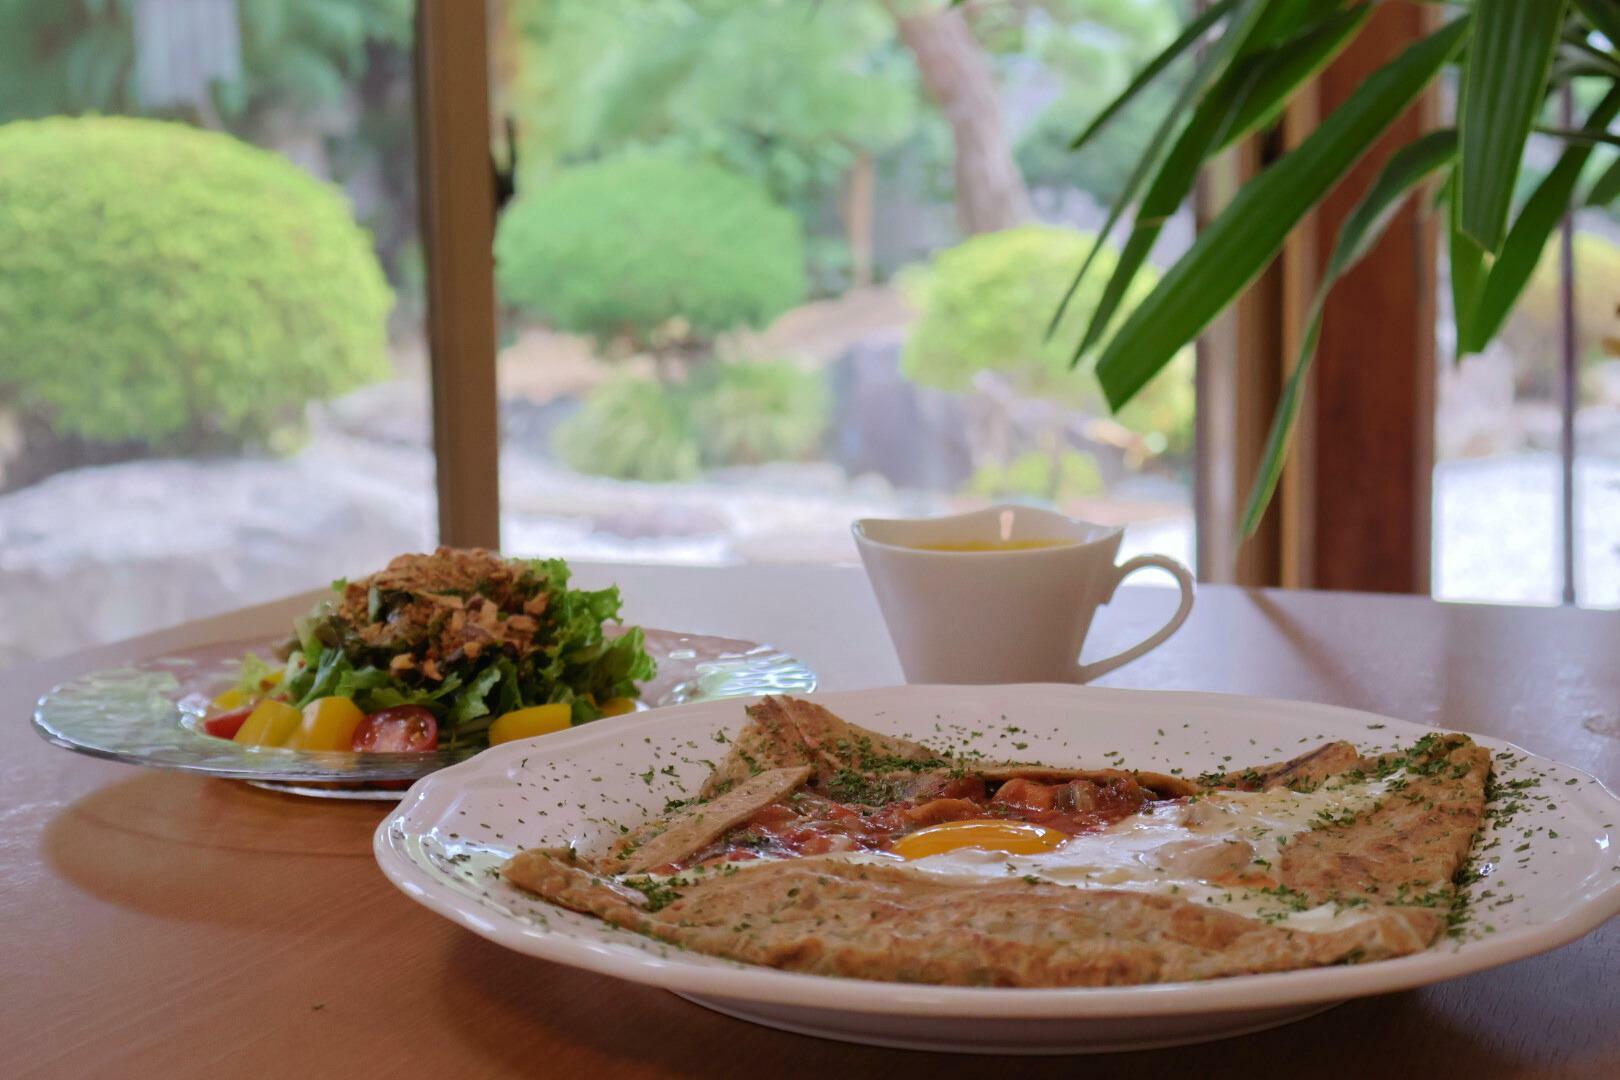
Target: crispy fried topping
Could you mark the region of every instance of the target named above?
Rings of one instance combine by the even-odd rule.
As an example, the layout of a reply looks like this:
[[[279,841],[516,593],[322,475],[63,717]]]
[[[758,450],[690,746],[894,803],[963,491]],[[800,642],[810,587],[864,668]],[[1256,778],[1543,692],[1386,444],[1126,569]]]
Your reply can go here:
[[[417,669],[429,680],[442,680],[441,664],[470,659],[496,648],[518,659],[530,652],[548,601],[545,584],[527,565],[484,549],[440,548],[432,554],[399,555],[382,571],[347,585],[335,614],[357,635],[364,646],[394,651],[388,667],[394,675]]]

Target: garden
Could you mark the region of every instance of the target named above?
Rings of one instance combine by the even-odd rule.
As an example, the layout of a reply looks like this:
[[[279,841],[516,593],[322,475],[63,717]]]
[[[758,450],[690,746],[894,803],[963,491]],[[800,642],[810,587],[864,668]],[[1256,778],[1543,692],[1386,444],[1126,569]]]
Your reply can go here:
[[[1054,328],[1056,304],[1090,251],[1169,91],[1149,91],[1079,154],[1067,142],[1182,25],[1181,0],[1067,0],[950,6],[915,0],[505,0],[492,4],[494,151],[507,195],[497,225],[504,546],[513,552],[699,562],[852,558],[847,521],[1017,498],[1128,526],[1128,545],[1192,556],[1193,355],[1186,349],[1119,415],[1107,410],[1078,343],[1116,255],[1109,244]],[[409,0],[0,3],[0,478],[0,602],[29,619],[0,619],[0,664],[45,656],[318,584],[434,542],[433,478],[411,115]],[[1537,343],[1556,310],[1556,277],[1546,268],[1492,359],[1443,378],[1438,430],[1444,457],[1522,461],[1546,450],[1547,356]],[[1613,299],[1593,294],[1581,307],[1592,342],[1584,387],[1595,444],[1620,452],[1620,372],[1603,347]],[[1193,235],[1190,214],[1174,216],[1131,289],[1144,294]],[[1613,224],[1600,214],[1581,234],[1582,274],[1620,262]]]

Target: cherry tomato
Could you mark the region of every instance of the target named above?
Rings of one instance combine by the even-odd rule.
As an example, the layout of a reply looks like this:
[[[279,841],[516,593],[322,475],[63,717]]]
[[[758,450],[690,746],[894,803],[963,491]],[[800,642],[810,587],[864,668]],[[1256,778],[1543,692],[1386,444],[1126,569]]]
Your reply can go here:
[[[360,752],[424,752],[436,749],[438,742],[438,729],[436,720],[429,710],[421,706],[399,706],[378,711],[365,717],[354,731],[351,749]]]
[[[254,704],[248,704],[237,709],[204,719],[201,726],[208,734],[225,739],[233,739],[254,708]]]

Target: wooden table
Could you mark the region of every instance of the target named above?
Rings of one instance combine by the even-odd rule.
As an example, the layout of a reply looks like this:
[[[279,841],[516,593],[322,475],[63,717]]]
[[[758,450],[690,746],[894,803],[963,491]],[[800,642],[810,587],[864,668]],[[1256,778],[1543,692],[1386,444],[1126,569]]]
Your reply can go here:
[[[195,642],[270,632],[305,602],[264,607],[0,677],[7,712],[0,752],[0,1076],[628,1076],[744,1074],[755,1076],[976,1075],[1003,1063],[852,1046],[781,1033],[720,1016],[671,995],[551,965],[493,946],[412,903],[386,883],[370,858],[370,835],[384,807],[286,798],[238,784],[109,764],[49,747],[26,727],[31,699],[72,673]],[[1112,684],[1241,692],[1335,703],[1514,740],[1530,750],[1583,767],[1620,787],[1620,615],[1591,612],[1437,604],[1421,598],[1204,588],[1188,626],[1163,649],[1111,676]],[[1620,1077],[1620,921],[1554,953],[1424,990],[1356,1001],[1279,1030],[1203,1046],[1085,1060],[1027,1059],[1012,1066],[1022,1078],[1097,1069],[1107,1076],[1399,1075]],[[776,641],[816,665],[829,689],[899,681],[865,578],[852,568],[582,568],[584,581],[620,579],[637,621]],[[1098,620],[1098,651],[1140,635],[1172,602],[1163,590],[1126,590]]]

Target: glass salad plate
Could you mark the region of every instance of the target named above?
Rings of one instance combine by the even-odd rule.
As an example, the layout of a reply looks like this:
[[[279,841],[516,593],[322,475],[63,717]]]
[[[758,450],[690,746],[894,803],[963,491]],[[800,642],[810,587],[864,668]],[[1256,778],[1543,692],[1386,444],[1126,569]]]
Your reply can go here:
[[[680,949],[553,905],[508,884],[495,871],[521,847],[572,845],[595,852],[619,835],[618,825],[657,816],[668,799],[690,797],[745,720],[743,702],[700,703],[504,745],[419,781],[374,833],[374,853],[385,874],[412,899],[492,942],[547,961],[676,992],[712,1009],[765,1025],[820,1036],[896,1047],[1004,1054],[1096,1052],[1183,1044],[1264,1029],[1307,1016],[1347,999],[1419,987],[1502,965],[1570,942],[1620,913],[1620,800],[1585,772],[1534,756],[1503,741],[1474,736],[1492,754],[1499,795],[1474,846],[1473,876],[1453,929],[1429,949],[1396,959],[1186,982],[1096,988],[1004,989],[856,980],[775,970]],[[1064,685],[910,686],[814,695],[814,700],[856,725],[925,742],[964,740],[993,759],[1199,773],[1241,762],[1279,761],[1326,741],[1344,738],[1370,754],[1410,744],[1436,729],[1339,707],[1207,693],[1126,690]]]
[[[248,651],[269,657],[284,637],[211,644],[127,667],[94,672],[55,687],[41,698],[32,717],[36,730],[49,741],[67,749],[128,763],[245,780],[258,786],[322,797],[397,801],[402,781],[412,781],[478,753],[469,747],[426,753],[343,753],[245,747],[202,731],[199,725],[212,698],[236,683],[239,662]],[[815,689],[816,675],[801,662],[766,644],[647,628],[646,648],[658,665],[657,675],[642,686],[642,704],[653,707],[780,692],[801,693]],[[626,718],[608,717],[593,723],[606,726]]]

